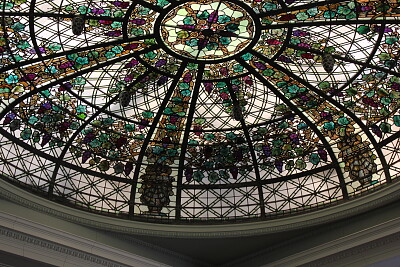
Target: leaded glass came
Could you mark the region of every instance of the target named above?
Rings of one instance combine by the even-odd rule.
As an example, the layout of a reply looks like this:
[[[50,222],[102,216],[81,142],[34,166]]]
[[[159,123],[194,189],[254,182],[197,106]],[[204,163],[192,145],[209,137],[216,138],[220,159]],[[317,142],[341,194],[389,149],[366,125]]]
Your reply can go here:
[[[399,1],[363,1],[185,0],[90,1],[58,0],[4,0],[1,4],[0,69],[0,178],[44,197],[73,207],[134,220],[185,222],[263,220],[315,210],[350,200],[398,181],[400,174],[400,138]]]

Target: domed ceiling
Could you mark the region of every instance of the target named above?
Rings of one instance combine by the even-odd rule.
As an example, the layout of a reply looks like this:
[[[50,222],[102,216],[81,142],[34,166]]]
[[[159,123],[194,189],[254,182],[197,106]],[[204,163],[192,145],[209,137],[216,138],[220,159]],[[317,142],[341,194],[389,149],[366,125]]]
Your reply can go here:
[[[65,0],[3,0],[1,4],[0,68],[0,170],[2,178],[49,199],[85,210],[136,220],[179,222],[263,220],[310,211],[347,201],[396,180],[399,175],[400,82],[399,65],[399,1],[360,1],[186,0],[85,1]]]

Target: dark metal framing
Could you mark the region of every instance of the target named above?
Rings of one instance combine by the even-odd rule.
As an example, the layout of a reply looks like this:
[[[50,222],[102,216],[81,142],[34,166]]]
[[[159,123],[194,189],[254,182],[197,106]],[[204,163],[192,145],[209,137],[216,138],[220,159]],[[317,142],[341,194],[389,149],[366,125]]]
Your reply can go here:
[[[143,163],[144,155],[146,151],[160,120],[164,110],[168,103],[186,67],[187,63],[184,62],[180,67],[174,79],[170,85],[164,99],[157,112],[156,116],[155,116],[145,139],[142,146],[137,160],[135,166],[134,175],[132,179],[133,181],[133,185],[131,190],[129,214],[132,216],[134,215],[134,209],[136,190],[137,185],[140,173],[140,170]]]
[[[199,64],[198,73],[196,77],[196,81],[194,86],[187,118],[186,117],[186,122],[184,135],[182,140],[188,140],[193,119],[195,111],[201,85],[204,68],[204,64]],[[181,197],[182,189],[183,185],[182,184],[184,169],[185,157],[187,149],[188,142],[183,141],[181,148],[181,154],[179,160],[179,166],[177,182],[176,205],[176,219],[181,219]]]
[[[263,192],[261,184],[261,180],[259,168],[257,161],[257,157],[254,149],[252,140],[247,126],[243,116],[240,119],[240,121],[241,127],[245,136],[246,140],[251,156],[253,163],[253,164],[255,171],[257,185],[258,195],[260,203],[260,207],[261,217],[265,217],[265,213],[264,200]],[[231,80],[227,80],[227,84],[232,103],[234,105],[240,106],[237,98],[232,86]]]
[[[257,19],[267,16],[319,6],[324,6],[344,2],[343,0],[332,0],[320,2],[315,2],[298,6],[289,6],[282,0],[276,0],[282,8],[257,14],[251,11],[259,35],[263,29],[288,29],[288,34],[279,52],[270,59],[249,47],[237,55],[230,57],[245,67],[249,74],[253,75],[267,87],[313,130],[323,143],[330,156],[332,163],[303,172],[275,178],[265,181],[261,180],[259,168],[249,130],[255,127],[271,123],[271,121],[254,125],[246,125],[244,118],[239,119],[241,127],[228,129],[231,130],[243,130],[255,169],[256,181],[221,185],[217,184],[207,185],[186,185],[182,183],[187,145],[186,141],[193,130],[190,128],[194,116],[202,82],[212,81],[203,79],[203,72],[205,65],[211,62],[200,62],[193,91],[183,134],[176,191],[176,211],[175,220],[181,220],[181,193],[183,189],[220,189],[250,187],[257,186],[260,203],[260,209],[261,217],[265,217],[264,199],[262,185],[285,181],[310,175],[334,168],[339,178],[341,188],[344,200],[348,198],[348,194],[345,180],[337,159],[327,140],[311,120],[266,79],[240,57],[245,53],[251,53],[296,81],[304,85],[312,91],[345,113],[356,122],[367,136],[379,156],[387,182],[391,181],[389,167],[383,154],[381,148],[400,137],[400,133],[395,133],[381,142],[377,142],[368,128],[360,119],[331,96],[325,94],[297,75],[285,68],[274,60],[286,49],[289,48],[317,54],[324,53],[318,50],[295,46],[290,44],[290,38],[293,28],[309,26],[363,24],[380,24],[379,37],[371,54],[364,63],[346,56],[333,55],[335,59],[361,66],[360,70],[338,90],[343,90],[361,74],[368,67],[400,78],[399,72],[371,64],[372,60],[383,38],[385,24],[400,24],[400,20],[390,20],[385,18],[381,20],[373,19],[333,20],[306,22],[287,23],[262,26]],[[36,51],[37,57],[5,66],[0,69],[0,73],[15,69],[23,73],[21,68],[26,65],[38,63],[75,53],[136,41],[154,38],[158,39],[158,44],[102,63],[98,62],[94,65],[41,86],[25,94],[7,106],[0,114],[1,119],[23,101],[36,94],[52,87],[59,85],[71,79],[108,66],[123,60],[135,57],[147,67],[147,72],[152,71],[168,75],[141,60],[139,56],[144,53],[163,47],[162,41],[157,32],[159,25],[155,25],[156,31],[152,34],[132,38],[128,36],[127,31],[130,16],[133,10],[137,5],[141,5],[159,13],[160,17],[165,17],[171,8],[161,8],[143,0],[137,0],[128,7],[125,17],[120,18],[100,16],[85,15],[85,19],[117,21],[122,22],[123,36],[118,40],[82,47],[45,56],[40,53],[34,29],[35,18],[41,17],[62,18],[72,18],[76,15],[61,13],[43,13],[34,11],[36,0],[32,0],[29,12],[18,12],[1,10],[0,14],[3,18],[2,25],[5,29],[4,18],[8,16],[25,16],[29,18],[29,29],[34,50]],[[90,124],[98,115],[105,113],[116,116],[107,110],[119,96],[113,96],[103,107],[98,107],[81,98],[81,100],[96,110],[69,138],[58,159],[20,140],[4,129],[0,127],[0,134],[27,150],[56,164],[49,185],[48,197],[55,197],[54,192],[55,183],[59,169],[63,166],[79,172],[131,185],[131,191],[129,205],[129,214],[131,218],[138,218],[134,212],[135,202],[136,189],[141,171],[145,152],[150,144],[165,109],[188,63],[184,61],[168,87],[165,97],[156,114],[141,148],[132,179],[121,178],[74,165],[63,160],[74,140],[84,128]],[[236,96],[231,86],[231,78],[220,79],[228,84],[229,93],[233,102],[237,104]],[[182,3],[177,1],[170,1],[174,7]],[[228,0],[234,3],[243,6],[238,0]],[[79,99],[79,95],[71,91],[72,95]],[[285,116],[272,121],[285,120]],[[144,74],[135,80],[139,81]],[[8,50],[11,50],[7,41]],[[207,132],[216,130],[203,130]]]
[[[300,111],[298,107],[294,105],[291,101],[284,97],[284,95],[259,73],[255,70],[246,62],[242,59],[237,60],[249,70],[250,74],[251,73],[261,81],[293,111],[297,115],[314,131],[322,142],[327,150],[333,163],[334,168],[335,168],[338,175],[344,199],[348,198],[348,194],[346,186],[344,177],[336,157],[332,149],[326,139],[320,131],[308,117]]]

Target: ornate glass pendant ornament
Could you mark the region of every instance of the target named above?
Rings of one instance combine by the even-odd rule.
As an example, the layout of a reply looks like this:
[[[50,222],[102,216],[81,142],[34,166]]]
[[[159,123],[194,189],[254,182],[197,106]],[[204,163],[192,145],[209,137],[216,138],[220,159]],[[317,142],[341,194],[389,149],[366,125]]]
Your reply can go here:
[[[332,72],[334,67],[335,61],[332,55],[327,53],[324,53],[322,57],[322,64],[324,69],[327,73],[331,73]]]
[[[80,35],[83,31],[85,23],[85,21],[83,17],[81,16],[77,16],[72,19],[72,31],[74,35]]]
[[[119,97],[120,105],[123,107],[127,107],[129,104],[131,99],[131,95],[129,91],[124,90],[122,92],[121,90]]]

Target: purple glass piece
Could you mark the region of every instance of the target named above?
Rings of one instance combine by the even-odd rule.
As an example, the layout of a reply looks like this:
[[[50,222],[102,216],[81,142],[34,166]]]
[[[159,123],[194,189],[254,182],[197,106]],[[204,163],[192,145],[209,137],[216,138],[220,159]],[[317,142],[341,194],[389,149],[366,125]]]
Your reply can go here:
[[[21,81],[31,81],[35,79],[37,75],[34,73],[30,73],[26,74],[23,78],[22,76]]]
[[[268,157],[270,157],[272,155],[271,150],[269,146],[263,146],[262,148],[265,156]]]
[[[200,50],[206,47],[206,46],[208,42],[208,40],[206,39],[199,39],[198,42],[198,49]]]
[[[307,48],[311,48],[311,45],[306,43],[299,43],[298,46],[301,47]]]
[[[130,21],[133,22],[131,23],[138,25],[143,25],[147,22],[143,19],[134,19]]]
[[[278,160],[275,161],[275,166],[277,170],[281,173],[283,170],[283,162]]]
[[[106,12],[102,9],[98,9],[96,8],[91,10],[92,13],[98,15],[103,14]]]
[[[259,62],[255,62],[254,64],[256,68],[260,69],[261,70],[265,70],[266,68],[267,67],[263,64]]]
[[[178,120],[180,117],[178,116],[171,116],[170,115],[169,120],[172,124],[175,124]]]
[[[132,172],[133,168],[134,167],[133,162],[128,162],[125,164],[124,171],[125,175],[127,176]]]
[[[205,146],[203,152],[205,159],[209,159],[212,155],[213,149],[211,146]]]
[[[44,103],[42,106],[47,110],[51,109],[52,105],[51,103]]]
[[[45,134],[42,139],[41,147],[42,145],[42,147],[46,145],[51,139],[51,135],[49,134]]]
[[[216,23],[218,20],[218,13],[217,11],[213,11],[210,15],[207,21],[210,23]]]
[[[106,36],[114,37],[118,37],[122,35],[122,32],[120,30],[116,30],[114,31],[110,31],[106,33]]]
[[[186,181],[189,182],[192,180],[193,176],[193,169],[191,168],[187,168],[186,170],[185,168],[185,173]]]
[[[67,122],[63,122],[63,124],[62,122],[58,129],[60,133],[62,133],[66,132],[71,124],[72,123]]]
[[[91,156],[91,151],[85,151],[82,156],[82,163],[85,163]]]
[[[183,79],[183,82],[188,83],[191,81],[192,81],[192,75],[189,73],[185,74],[185,75]]]
[[[238,177],[238,169],[237,167],[233,167],[229,169],[230,172],[234,180],[235,178],[235,181]]]
[[[204,83],[205,89],[208,93],[211,93],[213,89],[213,84],[211,83]]]
[[[202,132],[202,127],[200,126],[194,126],[193,128],[195,135],[200,136]]]
[[[239,148],[239,149],[234,152],[234,155],[237,162],[239,162],[243,160],[243,154],[242,149]]]
[[[376,135],[381,138],[383,135],[381,130],[380,127],[379,127],[376,125],[372,125],[371,128],[372,132]]]
[[[318,154],[323,161],[327,161],[328,157],[327,159],[327,153],[326,151],[322,149],[318,149]]]
[[[293,63],[293,61],[289,58],[283,55],[280,56],[276,59],[279,61],[281,61],[287,63]]]
[[[3,122],[3,125],[6,125],[11,123],[12,119],[10,117],[6,117]]]
[[[120,138],[116,140],[115,145],[118,150],[120,148],[127,143],[127,138],[123,137],[120,137]]]
[[[193,25],[178,25],[179,28],[186,29],[190,29],[188,30],[192,29],[195,29],[195,26]]]
[[[157,61],[155,65],[155,67],[160,67],[166,64],[168,62],[166,60],[162,59],[161,59]]]
[[[60,65],[59,64],[59,69],[64,69],[69,68],[73,66],[74,66],[74,62],[73,61],[69,61],[65,63],[64,63]]]
[[[140,128],[138,129],[144,129],[149,123],[149,121],[145,119],[141,119],[141,123],[138,127]]]
[[[163,77],[160,77],[157,83],[158,86],[160,86],[166,83],[168,79],[169,78],[165,76],[161,76]]]
[[[82,143],[86,144],[89,143],[95,139],[95,135],[94,134],[90,132],[91,133],[87,133],[84,138],[82,142]]]

